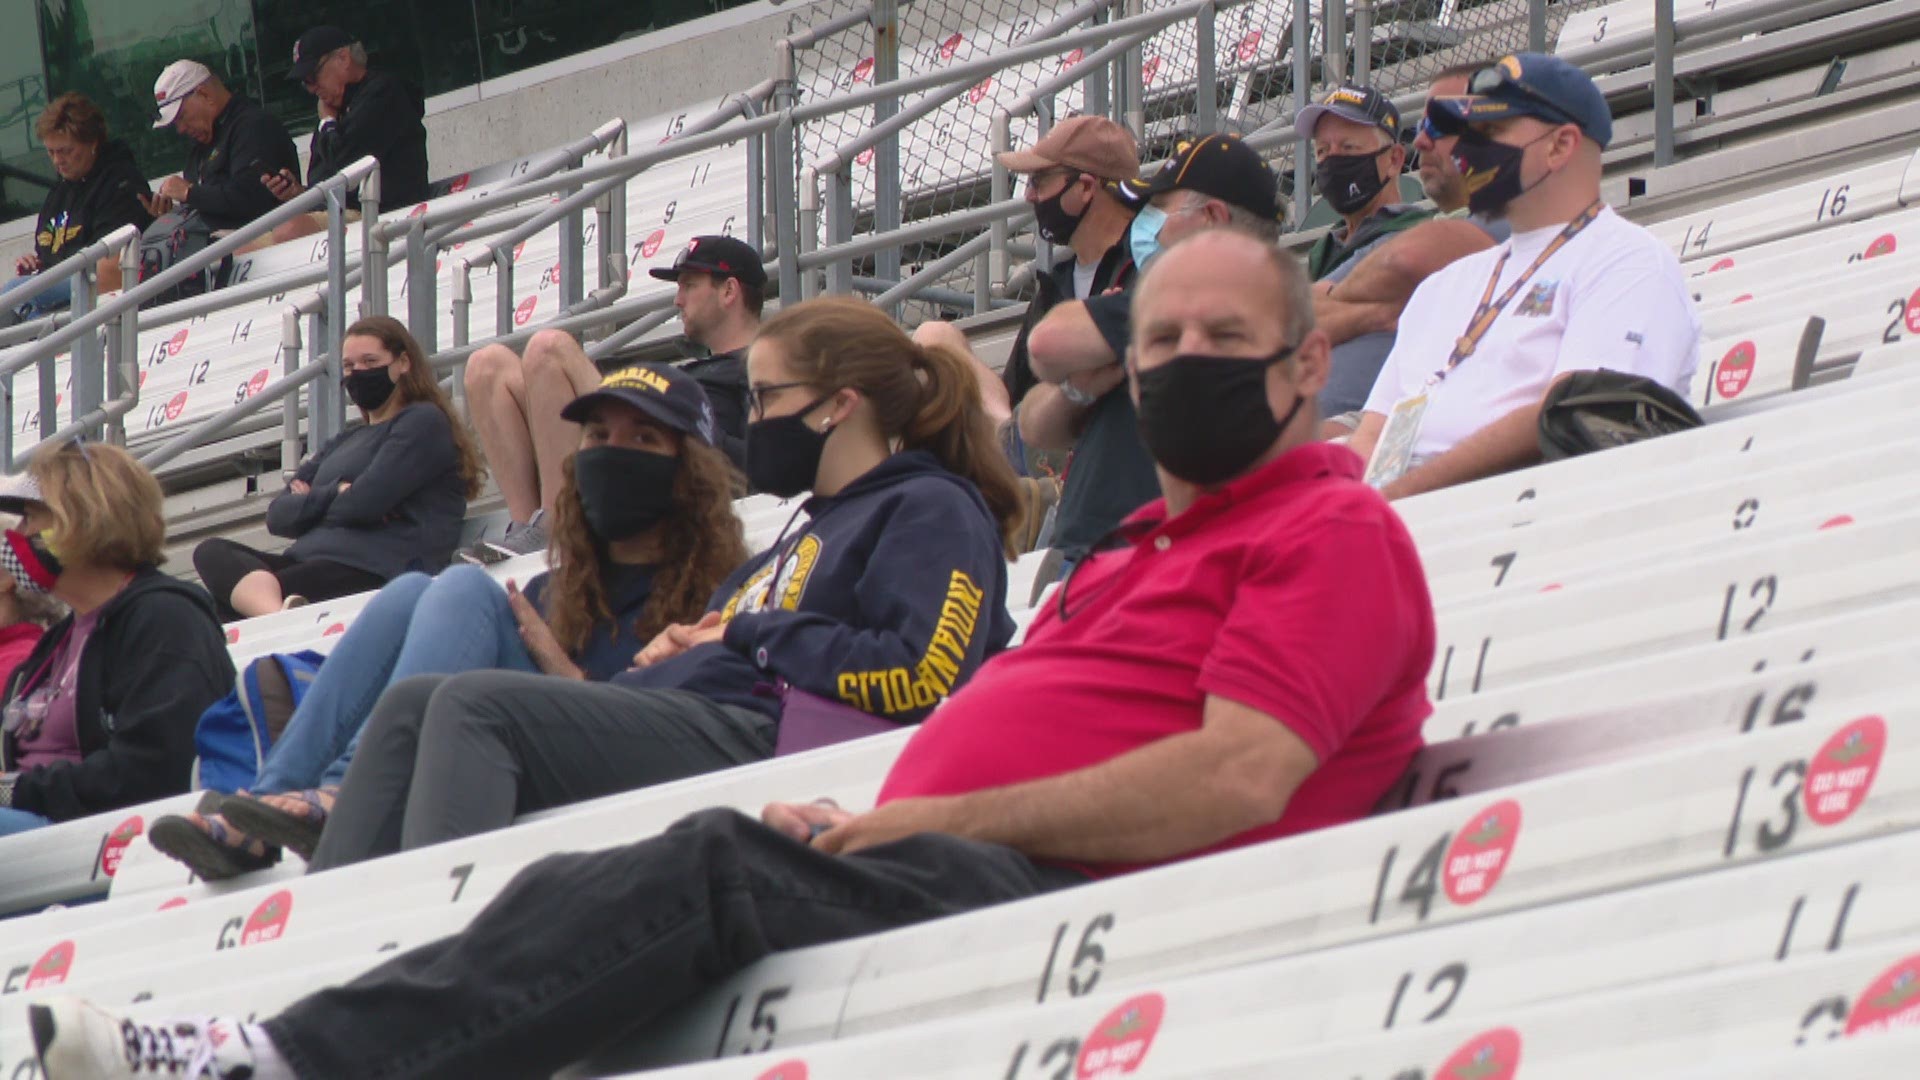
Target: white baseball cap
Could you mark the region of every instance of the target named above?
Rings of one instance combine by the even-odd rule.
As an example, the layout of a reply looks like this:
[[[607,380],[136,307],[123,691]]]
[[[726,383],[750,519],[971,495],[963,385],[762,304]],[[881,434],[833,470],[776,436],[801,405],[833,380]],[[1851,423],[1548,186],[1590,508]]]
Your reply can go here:
[[[8,476],[0,476],[0,512],[16,514],[23,513],[28,503],[44,503],[45,501],[38,484],[31,474],[24,472]]]
[[[184,98],[213,77],[211,71],[201,63],[182,59],[174,62],[164,69],[155,83],[155,96],[158,119],[152,126],[157,129],[169,127],[174,123]]]

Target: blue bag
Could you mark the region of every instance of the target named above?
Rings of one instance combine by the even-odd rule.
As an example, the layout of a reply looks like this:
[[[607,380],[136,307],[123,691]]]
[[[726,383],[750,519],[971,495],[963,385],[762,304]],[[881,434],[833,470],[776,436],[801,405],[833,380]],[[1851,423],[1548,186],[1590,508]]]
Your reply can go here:
[[[274,653],[254,659],[241,673],[233,691],[207,709],[198,722],[195,736],[197,756],[194,768],[193,787],[227,793],[253,786],[264,759],[313,681],[325,657],[312,650],[289,654]]]

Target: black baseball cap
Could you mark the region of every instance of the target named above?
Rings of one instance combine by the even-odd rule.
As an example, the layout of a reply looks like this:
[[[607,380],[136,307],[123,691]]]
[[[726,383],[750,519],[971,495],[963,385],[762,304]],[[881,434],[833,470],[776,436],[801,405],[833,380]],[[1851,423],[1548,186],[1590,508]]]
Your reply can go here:
[[[1215,134],[1196,139],[1181,139],[1172,157],[1149,179],[1127,180],[1113,186],[1122,203],[1136,210],[1156,195],[1175,190],[1189,190],[1220,200],[1264,218],[1277,219],[1281,213],[1277,178],[1258,153],[1234,134]]]
[[[1345,84],[1331,91],[1319,102],[1302,108],[1295,116],[1295,133],[1303,140],[1311,141],[1318,121],[1325,115],[1331,114],[1354,123],[1375,127],[1386,133],[1390,140],[1397,142],[1401,136],[1401,118],[1397,109],[1385,95],[1373,89],[1353,84]]]
[[[1507,56],[1470,76],[1467,96],[1436,98],[1429,102],[1426,115],[1442,134],[1457,135],[1470,124],[1527,115],[1553,123],[1572,123],[1603,149],[1611,142],[1612,114],[1603,94],[1588,75],[1571,63],[1551,55],[1524,52]]]
[[[311,29],[302,34],[296,42],[292,54],[292,67],[289,74],[290,79],[306,82],[312,78],[320,62],[328,55],[337,50],[354,44],[358,39],[338,27],[322,25]]]
[[[578,423],[586,420],[596,405],[611,401],[634,407],[672,430],[693,436],[710,446],[715,444],[716,421],[712,407],[704,391],[694,377],[672,366],[658,363],[638,363],[607,375],[597,389],[574,399],[561,411],[562,420]]]
[[[678,255],[670,268],[652,268],[648,272],[653,278],[676,282],[683,272],[696,272],[718,277],[732,277],[750,286],[760,287],[765,285],[767,276],[759,253],[743,241],[729,236],[698,236],[690,240],[686,248]]]

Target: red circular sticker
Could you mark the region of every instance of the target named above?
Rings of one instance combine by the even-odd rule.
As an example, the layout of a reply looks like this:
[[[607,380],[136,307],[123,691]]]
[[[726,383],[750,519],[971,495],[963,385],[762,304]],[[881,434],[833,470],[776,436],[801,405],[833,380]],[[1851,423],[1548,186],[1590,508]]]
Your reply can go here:
[[[663,243],[665,238],[665,233],[663,229],[656,229],[643,242],[641,248],[641,254],[643,258],[650,259],[655,256]]]
[[[852,72],[852,83],[858,83],[863,82],[870,78],[875,62],[873,56],[863,59],[856,64]]]
[[[1257,57],[1260,45],[1263,39],[1263,31],[1255,28],[1241,39],[1236,48],[1236,56],[1240,62],[1250,62]]]
[[[121,821],[106,838],[101,855],[101,870],[109,878],[114,877],[128,847],[143,833],[144,821],[138,814]]]
[[[459,193],[464,191],[468,187],[470,180],[470,173],[466,174],[462,174],[451,181],[449,185],[449,191],[452,193]]]
[[[969,92],[969,104],[978,104],[985,97],[992,87],[993,79],[989,76],[973,87]]]
[[[1502,1027],[1479,1034],[1462,1046],[1434,1074],[1436,1080],[1511,1080],[1516,1076],[1520,1062],[1521,1039],[1517,1031],[1509,1027]]]
[[[171,336],[166,345],[168,356],[178,356],[188,339],[190,332],[186,329],[181,329]]]
[[[1904,321],[1909,332],[1920,333],[1920,290],[1916,290],[1908,300],[1905,308]]]
[[[760,1074],[755,1080],[808,1080],[809,1074],[808,1068],[804,1061],[796,1059],[780,1063]]]
[[[1519,804],[1512,800],[1503,800],[1480,812],[1454,839],[1447,851],[1443,866],[1443,883],[1446,894],[1456,905],[1469,905],[1495,888],[1507,865],[1521,829],[1522,813]]]
[[[343,633],[346,629],[343,623],[334,623],[326,628],[322,633],[322,636],[333,636]]]
[[[1730,257],[1724,257],[1710,266],[1709,273],[1731,268],[1735,266],[1735,260]]]
[[[1920,955],[1907,957],[1884,972],[1859,996],[1849,1016],[1845,1034],[1851,1036],[1860,1033],[1876,1033],[1888,1030],[1910,1028],[1920,1024]]]
[[[139,386],[143,388],[148,376],[148,372],[146,369],[142,369],[139,374]]]
[[[874,148],[869,147],[859,153],[856,157],[855,163],[863,167],[869,167],[874,159],[875,153]]]
[[[1862,254],[1863,259],[1869,259],[1884,255],[1893,254],[1897,249],[1897,240],[1893,234],[1883,234],[1870,243]]]
[[[524,240],[515,245],[512,256],[512,261],[517,264],[520,260],[526,245]]]
[[[417,218],[425,215],[428,211],[428,204],[424,202],[416,205],[408,215],[409,218]]]
[[[1132,1073],[1143,1064],[1164,1018],[1165,1002],[1160,993],[1148,993],[1125,1000],[1096,1024],[1083,1043],[1078,1057],[1075,1075],[1078,1080],[1106,1080]]]
[[[964,42],[964,37],[961,33],[955,32],[940,45],[940,52],[942,59],[949,60],[953,59],[958,50]]]
[[[269,377],[269,369],[261,369],[252,376],[248,383],[250,395],[260,393],[267,384]]]
[[[1076,48],[1066,55],[1062,60],[1063,67],[1068,67],[1080,63],[1084,56],[1084,50],[1080,48]]]
[[[185,906],[188,902],[186,898],[176,896],[164,902],[157,910],[163,911]]]
[[[1749,302],[1754,299],[1753,294],[1742,294],[1732,300],[1730,304],[1739,304]]]
[[[1750,341],[1742,341],[1729,350],[1716,369],[1714,377],[1716,394],[1723,399],[1730,399],[1738,396],[1748,385],[1753,374],[1757,356],[1756,346]]]
[[[1826,520],[1818,527],[1818,531],[1841,527],[1852,524],[1856,521],[1851,515],[1842,514]]]
[[[244,946],[275,940],[282,936],[292,910],[292,899],[290,891],[282,889],[270,895],[250,915],[242,930],[240,944]]]
[[[538,301],[538,297],[527,297],[517,307],[514,314],[514,322],[516,326],[523,326],[532,318]]]
[[[1161,59],[1157,56],[1149,56],[1143,63],[1142,72],[1143,84],[1148,86],[1152,85],[1161,65]]]
[[[1830,826],[1843,821],[1854,813],[1870,791],[1882,759],[1887,740],[1887,726],[1880,716],[1868,716],[1854,721],[1834,733],[1811,759],[1803,789],[1808,817],[1818,825]]]
[[[240,636],[240,632],[238,628],[229,628],[226,632],[226,637],[227,643],[231,645],[238,643]]]
[[[183,390],[177,393],[166,405],[165,409],[167,421],[172,421],[178,419],[184,409],[188,399],[188,392]]]
[[[30,990],[43,986],[56,985],[67,981],[76,953],[75,944],[70,940],[64,940],[49,948],[30,969],[24,988]]]

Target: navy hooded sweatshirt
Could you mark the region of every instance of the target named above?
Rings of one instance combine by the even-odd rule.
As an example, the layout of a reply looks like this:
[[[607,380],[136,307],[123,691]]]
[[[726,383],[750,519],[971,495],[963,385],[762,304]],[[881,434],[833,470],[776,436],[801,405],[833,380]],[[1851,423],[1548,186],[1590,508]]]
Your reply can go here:
[[[923,450],[897,453],[831,497],[812,497],[802,507],[808,523],[732,573],[708,606],[727,620],[724,638],[612,680],[631,689],[680,689],[778,719],[778,700],[754,689],[777,681],[895,722],[917,723],[1010,640],[1015,627],[1005,607],[1006,561],[997,523],[976,488]]]

